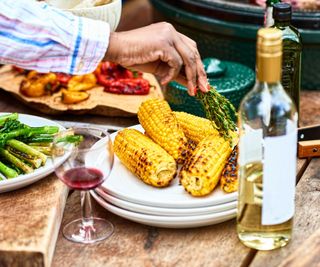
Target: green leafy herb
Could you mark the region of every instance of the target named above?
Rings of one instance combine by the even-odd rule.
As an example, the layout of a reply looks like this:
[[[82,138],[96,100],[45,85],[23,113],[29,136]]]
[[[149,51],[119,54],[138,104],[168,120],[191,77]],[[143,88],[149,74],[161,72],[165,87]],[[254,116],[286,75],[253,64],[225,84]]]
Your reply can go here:
[[[227,140],[232,140],[232,136],[230,135],[230,131],[236,131],[236,125],[233,119],[236,119],[237,115],[236,111],[233,105],[229,101],[229,100],[217,92],[217,90],[212,86],[210,86],[210,92],[204,93],[199,90],[196,96],[198,100],[199,99],[203,106],[206,114],[207,119],[211,121],[214,128],[218,130],[221,136],[222,136]]]

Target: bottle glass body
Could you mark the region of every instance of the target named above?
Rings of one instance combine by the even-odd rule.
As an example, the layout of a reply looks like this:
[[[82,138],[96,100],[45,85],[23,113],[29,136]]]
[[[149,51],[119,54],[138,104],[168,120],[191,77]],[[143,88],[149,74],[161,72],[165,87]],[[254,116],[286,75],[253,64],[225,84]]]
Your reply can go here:
[[[285,90],[294,102],[299,113],[300,102],[301,72],[301,63],[302,43],[300,34],[296,28],[290,25],[290,21],[286,22],[278,22],[276,21],[273,27],[278,29],[282,31],[283,50],[282,71],[282,84]]]
[[[239,112],[239,129],[240,133],[239,154],[239,192],[237,226],[238,237],[246,246],[261,250],[269,250],[284,246],[289,242],[292,232],[292,223],[294,204],[294,195],[296,159],[294,148],[289,144],[289,159],[285,157],[287,147],[284,143],[292,144],[296,143],[297,120],[297,113],[293,103],[284,90],[280,82],[269,83],[257,81],[254,87],[242,101]],[[272,174],[278,167],[271,166],[284,158],[285,162],[283,168],[287,168],[283,173],[283,178],[280,173]],[[270,202],[280,201],[282,211],[278,209],[278,215],[269,213],[277,211],[273,210],[276,206]],[[272,155],[277,156],[279,160],[275,163]],[[288,209],[283,214],[286,204]]]

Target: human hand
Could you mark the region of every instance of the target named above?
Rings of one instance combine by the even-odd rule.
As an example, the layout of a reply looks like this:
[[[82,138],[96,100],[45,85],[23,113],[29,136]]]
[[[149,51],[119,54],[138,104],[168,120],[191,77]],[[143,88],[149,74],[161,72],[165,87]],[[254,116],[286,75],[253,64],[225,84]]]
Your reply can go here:
[[[161,84],[167,84],[170,80],[174,80],[186,86],[190,95],[195,95],[197,87],[204,92],[208,92],[207,85],[207,77],[195,42],[186,36],[176,31],[171,24],[162,22],[154,24],[134,30],[123,32],[114,32],[110,34],[109,46],[106,54],[104,60],[112,61],[118,63],[123,66],[146,72],[152,73],[159,77]]]

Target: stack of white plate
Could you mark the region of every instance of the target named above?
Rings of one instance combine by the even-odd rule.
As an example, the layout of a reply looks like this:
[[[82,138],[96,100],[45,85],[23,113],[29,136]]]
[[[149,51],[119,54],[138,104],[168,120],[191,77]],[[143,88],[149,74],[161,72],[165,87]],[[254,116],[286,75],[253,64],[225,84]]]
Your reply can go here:
[[[92,195],[102,207],[117,215],[130,220],[144,224],[161,227],[174,228],[183,228],[196,227],[215,224],[232,219],[236,216],[237,197],[237,193],[226,194],[220,188],[216,188],[211,194],[205,197],[194,197],[187,193],[179,183],[177,176],[170,186],[165,188],[157,188],[145,184],[125,167],[115,155],[114,166],[109,178],[96,190],[92,191]],[[141,126],[135,126],[136,129],[142,130]]]

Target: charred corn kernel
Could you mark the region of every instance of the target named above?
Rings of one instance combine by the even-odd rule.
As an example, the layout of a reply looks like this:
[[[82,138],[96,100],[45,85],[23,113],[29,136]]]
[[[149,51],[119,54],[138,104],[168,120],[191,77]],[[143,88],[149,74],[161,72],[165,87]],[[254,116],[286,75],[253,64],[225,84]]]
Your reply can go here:
[[[114,149],[115,153],[123,164],[132,172],[140,178],[144,183],[157,187],[167,187],[175,176],[177,170],[177,166],[174,158],[167,153],[164,149],[140,132],[134,129],[126,129],[119,132],[116,137],[114,143]]]
[[[140,123],[149,137],[163,148],[179,163],[183,163],[186,157],[188,149],[188,141],[182,129],[179,125],[176,118],[171,109],[169,105],[166,101],[158,99],[149,99],[142,103],[138,111],[138,118]]]
[[[210,120],[190,114],[183,112],[174,112],[179,124],[182,128],[184,133],[185,133],[186,137],[195,142],[198,143],[207,136],[212,135],[218,136],[219,132],[214,128],[212,122]]]
[[[212,192],[218,183],[223,169],[225,165],[226,161],[230,155],[232,151],[229,141],[225,141],[223,137],[211,135],[199,142],[197,146],[191,156],[185,164],[182,169],[180,175],[180,182],[184,187],[187,192],[194,196],[204,196]]]
[[[89,98],[89,94],[85,92],[67,91],[69,90],[62,89],[61,92],[62,93],[61,97],[62,97],[61,99],[64,104],[75,104],[85,100]]]
[[[238,189],[238,174],[237,163],[238,151],[238,147],[236,146],[232,152],[223,170],[220,181],[221,189],[227,193],[231,193],[237,191]]]

